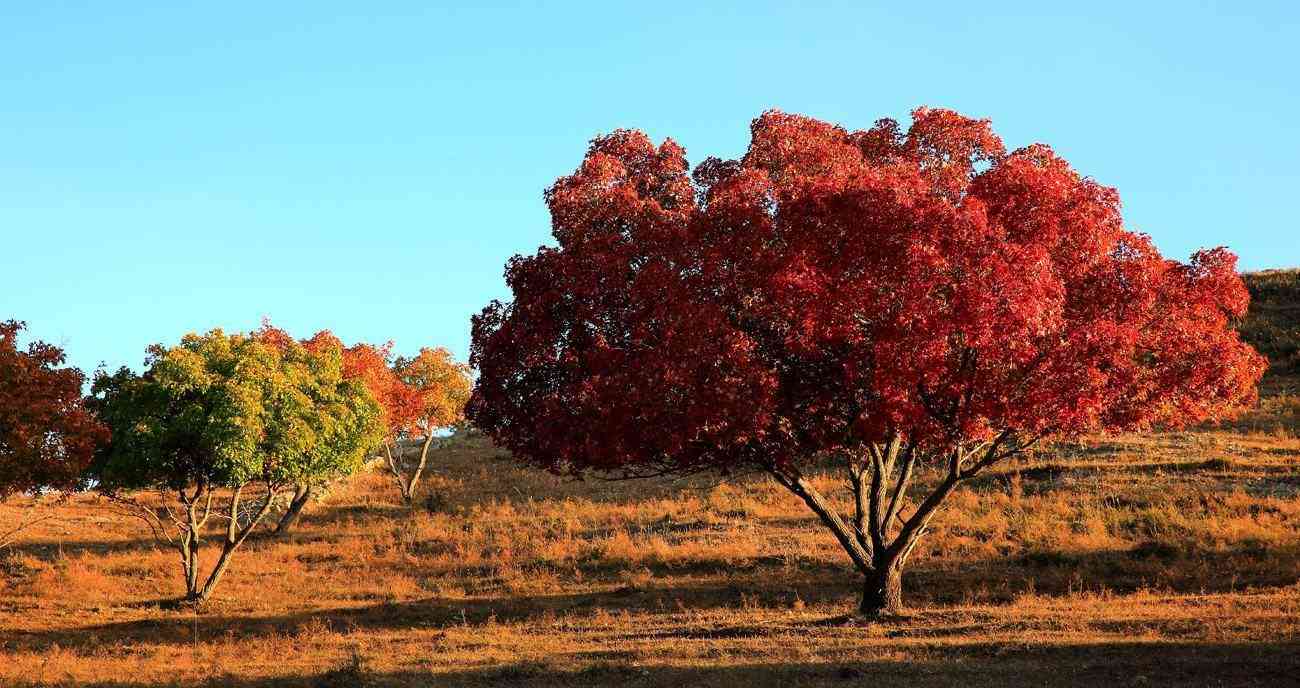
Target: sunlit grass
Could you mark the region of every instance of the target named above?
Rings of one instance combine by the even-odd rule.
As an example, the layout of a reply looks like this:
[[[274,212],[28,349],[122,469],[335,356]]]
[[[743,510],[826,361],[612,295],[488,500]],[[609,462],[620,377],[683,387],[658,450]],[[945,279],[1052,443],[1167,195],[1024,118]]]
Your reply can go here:
[[[1119,651],[1119,664],[1194,666],[1235,643],[1253,644],[1259,657],[1300,631],[1300,471],[1296,397],[1267,398],[1259,413],[1226,427],[1061,444],[1004,466],[956,495],[917,551],[905,582],[910,618],[866,627],[840,620],[853,606],[858,584],[837,545],[795,498],[760,476],[628,482],[572,481],[515,466],[482,441],[456,441],[437,455],[423,501],[406,509],[389,477],[377,470],[361,474],[310,507],[297,532],[282,540],[255,539],[239,555],[213,602],[198,615],[165,604],[183,593],[177,554],[154,545],[145,532],[90,497],[75,498],[6,554],[0,605],[0,683],[160,685],[213,681],[212,685],[259,685],[276,677],[294,685],[425,685],[432,674],[453,685],[601,685],[624,680],[659,686],[698,679],[708,685],[779,685],[793,674],[832,686],[859,671],[916,671],[932,677],[959,676],[994,647],[1005,647],[1022,673],[987,676],[1040,684],[1052,677],[1050,664]],[[1121,651],[1135,641],[1172,647],[1167,655]],[[829,470],[813,479],[829,492],[838,478]],[[19,509],[0,506],[0,525],[18,518]]]

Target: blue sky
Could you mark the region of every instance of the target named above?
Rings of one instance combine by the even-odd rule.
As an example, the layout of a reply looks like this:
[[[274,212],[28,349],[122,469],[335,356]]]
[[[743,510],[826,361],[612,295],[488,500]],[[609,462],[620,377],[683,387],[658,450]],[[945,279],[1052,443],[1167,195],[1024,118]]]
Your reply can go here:
[[[346,340],[395,341],[400,352],[440,344],[466,355],[469,317],[491,299],[507,296],[501,273],[506,259],[550,240],[542,190],[576,165],[593,134],[633,126],[685,144],[692,161],[742,153],[751,119],[772,106],[860,128],[923,104],[990,118],[1010,148],[1038,141],[1052,145],[1085,174],[1120,189],[1130,227],[1151,234],[1164,254],[1184,258],[1198,247],[1228,245],[1249,269],[1300,265],[1300,227],[1293,205],[1300,176],[1300,6],[1293,3],[1055,3],[681,3],[443,6],[431,2],[317,3],[3,3],[0,21],[0,317],[28,320],[31,335],[65,346],[73,364],[139,367],[149,342],[174,342],[186,331],[254,328],[264,314],[296,334],[329,327]]]

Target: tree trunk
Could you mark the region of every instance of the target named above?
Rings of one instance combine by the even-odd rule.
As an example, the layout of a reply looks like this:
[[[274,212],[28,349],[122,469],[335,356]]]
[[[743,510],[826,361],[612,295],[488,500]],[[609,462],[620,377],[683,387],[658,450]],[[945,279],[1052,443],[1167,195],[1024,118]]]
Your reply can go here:
[[[314,488],[310,485],[296,485],[294,495],[285,512],[281,517],[274,531],[276,536],[286,533],[295,525],[300,516],[303,509],[314,495]]]
[[[416,495],[416,491],[418,483],[421,478],[427,464],[428,452],[434,439],[435,438],[431,430],[427,435],[421,449],[419,462],[403,488],[403,496],[405,501],[408,505],[413,503]]]
[[[189,600],[196,605],[201,605],[207,601],[227,568],[232,554],[236,546],[227,543],[223,547],[220,556],[213,570],[210,574],[202,589],[196,593],[191,592]]]
[[[862,597],[859,610],[863,616],[875,618],[883,616],[900,614],[904,611],[901,580],[902,572],[902,565],[890,563],[873,571],[865,577]]]
[[[198,539],[190,531],[182,534],[178,547],[181,555],[184,575],[186,582],[187,599],[192,599],[198,592]]]
[[[900,614],[904,609],[902,598],[902,571],[912,552],[945,500],[960,484],[994,463],[1020,452],[1033,443],[1034,439],[1009,449],[1002,446],[1011,436],[1011,430],[1003,430],[994,440],[962,445],[936,453],[925,454],[917,444],[895,434],[876,444],[866,444],[864,452],[846,452],[849,483],[853,493],[854,518],[851,530],[831,504],[794,467],[772,464],[765,466],[776,481],[802,499],[834,535],[865,579],[859,610],[863,616],[872,617]],[[946,474],[928,496],[915,505],[909,517],[903,520],[901,516],[914,468],[922,459],[931,459],[940,466],[947,464]],[[902,522],[895,535],[893,529],[896,518]],[[981,451],[983,456],[971,462]]]
[[[234,489],[229,501],[227,517],[227,530],[218,559],[212,571],[208,576],[201,590],[190,589],[186,600],[197,607],[209,599],[228,566],[232,555],[246,540],[264,518],[271,507],[275,493],[275,486],[268,482],[265,497],[257,511],[249,520],[248,525],[241,529],[238,522],[239,506],[244,486],[239,486]]]

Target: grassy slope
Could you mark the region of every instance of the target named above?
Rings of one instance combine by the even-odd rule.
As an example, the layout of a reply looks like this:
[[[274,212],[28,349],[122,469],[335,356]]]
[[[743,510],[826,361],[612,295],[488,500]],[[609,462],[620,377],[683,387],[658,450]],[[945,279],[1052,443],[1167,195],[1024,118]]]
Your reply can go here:
[[[1300,375],[1300,269],[1261,271],[1244,275],[1252,298],[1251,309],[1240,328],[1246,340],[1269,357],[1272,364],[1268,383],[1285,385],[1294,390]]]
[[[158,605],[181,592],[176,554],[156,548],[135,524],[85,497],[59,507],[0,563],[0,685],[218,686],[703,685],[1023,685],[1278,684],[1300,672],[1300,401],[1282,347],[1260,410],[1226,427],[1147,436],[1124,436],[1047,448],[957,494],[919,551],[905,585],[914,613],[907,619],[861,626],[841,617],[855,602],[855,580],[833,541],[795,499],[765,481],[577,483],[514,467],[489,446],[463,441],[439,453],[428,489],[439,497],[409,512],[381,472],[364,473],[310,509],[299,532],[286,541],[254,540],[238,555],[213,604],[198,616]],[[1246,331],[1283,342],[1300,292],[1291,278],[1252,277],[1258,306],[1281,335],[1248,320]],[[0,531],[20,515],[12,504],[0,507]]]

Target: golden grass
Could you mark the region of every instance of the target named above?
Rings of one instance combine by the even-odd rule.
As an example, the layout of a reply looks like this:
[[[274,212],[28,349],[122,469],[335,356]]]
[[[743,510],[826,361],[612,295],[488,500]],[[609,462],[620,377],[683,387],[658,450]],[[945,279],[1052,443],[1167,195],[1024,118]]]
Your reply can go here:
[[[1284,390],[1265,399],[1260,411],[1224,428],[1104,439],[1049,447],[986,476],[955,496],[914,556],[905,581],[909,617],[865,625],[843,616],[855,606],[858,582],[836,544],[795,498],[761,477],[623,482],[571,481],[515,466],[481,443],[458,443],[437,453],[422,504],[406,509],[388,475],[364,472],[308,509],[297,532],[282,540],[255,538],[238,553],[213,602],[197,614],[165,604],[183,593],[177,554],[154,545],[144,530],[90,497],[76,497],[28,532],[0,560],[0,685],[134,686],[699,685],[1132,685],[1262,685],[1294,680],[1300,659],[1300,397]],[[0,530],[20,518],[22,503],[0,506]],[[815,479],[829,492],[837,479],[830,470]]]

